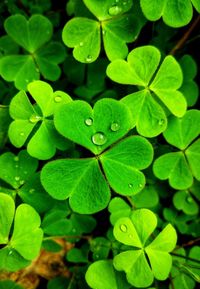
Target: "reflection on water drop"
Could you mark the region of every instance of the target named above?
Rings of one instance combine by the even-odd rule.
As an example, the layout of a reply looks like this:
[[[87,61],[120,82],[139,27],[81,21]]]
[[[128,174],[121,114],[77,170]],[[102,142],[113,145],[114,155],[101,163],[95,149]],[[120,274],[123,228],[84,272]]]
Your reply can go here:
[[[122,9],[122,8],[116,5],[117,6],[114,6],[110,7],[108,11],[109,15],[114,16],[116,16],[121,13]]]
[[[95,133],[92,137],[92,142],[96,145],[100,145],[98,146],[103,145],[106,143],[107,139],[105,135],[103,134],[105,133],[99,132]]]
[[[22,179],[19,183],[21,184],[19,185],[22,185],[26,182],[23,180]]]
[[[54,99],[55,102],[58,103],[62,101],[62,98],[60,96],[56,96]]]
[[[142,188],[144,186],[141,184],[139,184],[139,187]]]
[[[19,175],[18,177],[17,175],[15,178],[15,181],[19,181],[20,179]]]
[[[125,224],[121,224],[120,226],[120,230],[125,233],[126,231],[127,233],[127,226]]]
[[[193,198],[189,196],[186,198],[186,200],[188,203],[192,203],[193,202]]]
[[[83,42],[80,42],[79,45],[81,48],[83,46]]]
[[[17,156],[15,156],[14,159],[14,161],[18,162],[19,161],[19,157]]]
[[[133,184],[129,183],[128,187],[129,185],[129,188],[131,188],[133,187]]]
[[[41,121],[41,117],[37,115],[33,114],[35,115],[32,115],[29,119],[30,122],[33,123],[37,123],[40,119]]]
[[[164,119],[160,119],[158,123],[160,126],[164,125],[165,121]]]
[[[20,132],[20,136],[24,136],[24,132]]]
[[[86,62],[90,63],[92,60],[92,56],[90,55],[88,55],[85,60],[86,60]]]
[[[111,124],[111,130],[115,132],[119,130],[120,126],[118,123],[115,122]]]
[[[91,126],[93,124],[93,120],[90,118],[89,118],[85,120],[85,124],[88,126]]]

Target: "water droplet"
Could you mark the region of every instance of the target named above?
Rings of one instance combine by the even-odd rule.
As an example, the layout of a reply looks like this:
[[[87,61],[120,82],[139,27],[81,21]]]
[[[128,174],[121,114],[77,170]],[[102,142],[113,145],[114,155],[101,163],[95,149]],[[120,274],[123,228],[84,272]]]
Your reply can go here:
[[[10,255],[14,253],[13,252],[11,249],[8,254]]]
[[[86,58],[86,62],[88,62],[88,63],[92,61],[92,56],[90,55],[89,54]]]
[[[99,259],[99,255],[97,254],[95,254],[95,258],[98,259]]]
[[[18,162],[19,161],[19,157],[17,156],[15,156],[14,159],[14,161]]]
[[[115,132],[119,130],[120,126],[118,123],[115,122],[111,124],[111,130]]]
[[[58,103],[62,101],[62,98],[60,96],[56,96],[54,99],[55,102]]]
[[[117,6],[114,6],[110,7],[108,13],[110,14],[108,15],[115,16],[116,16],[121,13],[122,10],[121,7],[120,7],[116,5]]]
[[[92,142],[96,145],[100,145],[98,146],[103,145],[106,143],[107,139],[105,135],[103,134],[105,133],[99,132],[95,133],[92,137]]]
[[[29,192],[30,194],[34,193],[35,189],[30,189]]]
[[[24,136],[24,132],[20,132],[20,136]]]
[[[76,231],[75,227],[74,229],[73,227],[72,232],[75,233]]]
[[[29,172],[25,171],[22,173],[26,174]]]
[[[132,240],[133,236],[132,234],[131,234],[129,234],[129,238],[131,238]]]
[[[26,182],[23,180],[22,179],[19,183],[21,184],[19,185],[22,185]]]
[[[36,68],[36,72],[39,72],[39,70],[40,69]]]
[[[132,188],[133,186],[134,185],[130,183],[128,184],[129,188]]]
[[[160,126],[164,125],[165,121],[164,119],[160,119],[158,123]]]
[[[83,47],[84,43],[82,42],[80,42],[79,45],[81,47]]]
[[[25,79],[25,82],[28,83],[30,81],[27,79]]]
[[[17,164],[16,163],[15,168],[18,168],[20,166]]]
[[[88,126],[91,126],[93,124],[93,120],[90,118],[89,118],[85,120],[85,124]]]
[[[30,122],[33,123],[37,123],[40,119],[41,121],[41,117],[37,115],[33,114],[35,115],[32,115],[29,119]]]
[[[144,186],[141,184],[139,184],[139,187],[142,188]]]
[[[125,1],[122,3],[124,6],[128,4],[128,3],[129,2]]]
[[[188,203],[192,203],[193,202],[193,198],[189,196],[189,197],[186,198],[186,200]]]
[[[20,179],[19,175],[18,177],[17,175],[15,178],[15,181],[19,181]]]
[[[127,233],[127,226],[125,224],[121,224],[120,226],[120,230],[125,233],[126,231]]]
[[[106,33],[106,32],[103,28],[102,33],[104,36]]]

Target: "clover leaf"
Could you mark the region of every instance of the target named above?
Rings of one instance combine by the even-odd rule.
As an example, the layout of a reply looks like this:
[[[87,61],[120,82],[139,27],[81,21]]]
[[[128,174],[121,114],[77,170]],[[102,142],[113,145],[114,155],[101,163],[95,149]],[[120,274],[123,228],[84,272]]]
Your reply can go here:
[[[195,77],[197,73],[197,67],[196,63],[193,58],[189,55],[185,55],[180,59],[180,63],[183,74],[183,82],[181,87],[180,90],[184,95],[187,101],[188,106],[193,106],[196,102],[198,98],[199,93],[199,89],[197,84],[194,80]]]
[[[0,178],[8,184],[15,189],[17,189],[22,186],[25,182],[36,170],[38,166],[38,161],[30,156],[25,150],[24,151],[20,151],[18,155],[17,156],[10,152],[6,152],[0,156]]]
[[[107,56],[110,61],[119,58],[125,58],[128,52],[128,48],[126,44],[135,40],[143,24],[142,15],[140,22],[136,13],[128,11],[131,9],[133,3],[129,0],[124,1],[120,0],[113,4],[113,1],[109,0],[97,1],[84,0],[84,4],[97,19],[97,20],[84,17],[76,17],[67,22],[63,29],[62,38],[65,45],[71,48],[74,48],[73,55],[77,60],[83,63],[90,63],[96,60],[100,54],[101,42],[101,37],[102,37],[104,48]]]
[[[144,174],[140,171],[149,166],[152,161],[153,155],[153,149],[149,142],[140,136],[131,136],[123,140],[116,144],[108,150],[104,152],[103,151],[124,136],[130,130],[130,115],[128,110],[125,105],[112,99],[103,99],[96,102],[93,111],[90,105],[83,101],[74,101],[59,108],[55,115],[55,125],[57,129],[62,135],[87,148],[93,152],[96,156],[91,158],[83,159],[63,159],[50,162],[43,167],[41,174],[41,182],[47,192],[54,198],[60,200],[68,198],[70,205],[74,211],[85,214],[99,211],[106,207],[110,199],[110,190],[108,183],[113,190],[123,195],[132,195],[138,193],[144,187],[145,181]]]
[[[116,270],[125,271],[129,283],[136,287],[146,287],[152,284],[154,277],[158,280],[166,280],[172,267],[172,256],[168,253],[173,250],[176,244],[177,237],[175,229],[169,224],[159,233],[155,239],[151,242],[148,239],[155,229],[157,225],[157,219],[154,213],[147,209],[139,209],[134,211],[130,217],[124,217],[119,219],[114,226],[114,235],[117,240],[122,243],[129,246],[136,247],[135,250],[130,249],[121,253],[114,257],[113,263]],[[147,260],[146,255],[149,257],[150,266]]]
[[[61,71],[57,64],[61,63],[65,57],[65,50],[61,43],[55,42],[48,43],[52,36],[53,32],[53,25],[45,16],[34,14],[28,21],[23,15],[17,14],[7,18],[4,24],[5,30],[12,40],[27,51],[25,55],[17,54],[13,54],[12,51],[7,55],[1,58],[0,65],[0,72],[2,77],[7,81],[14,81],[16,88],[27,90],[27,84],[34,80],[38,80],[40,78],[40,74],[46,79],[54,81],[58,79],[61,73]]]
[[[131,287],[131,286],[125,279],[123,274],[118,274],[118,272],[113,268],[112,261],[108,260],[99,260],[101,261],[97,261],[90,265],[86,273],[85,277],[87,282],[90,287],[90,288],[99,289],[122,289],[120,288],[127,289]],[[102,282],[102,276],[104,276],[104,282]]]
[[[182,93],[177,90],[181,87],[182,81],[182,72],[180,66],[173,56],[166,56],[158,69],[161,57],[159,50],[153,46],[144,46],[132,50],[127,57],[127,61],[120,59],[114,61],[109,64],[107,68],[107,75],[114,81],[123,84],[136,85],[142,87],[139,92],[133,93],[124,97],[121,101],[129,107],[132,113],[132,128],[136,125],[138,133],[147,137],[153,137],[159,134],[165,130],[167,126],[167,118],[163,106],[169,110],[173,114],[178,117],[180,117],[184,115],[186,111],[186,101]]]
[[[4,281],[0,281],[0,289],[23,289],[23,287],[22,287],[13,281],[9,280],[2,280]]]
[[[19,205],[15,212],[15,204],[13,200],[10,196],[6,194],[0,193],[0,234],[0,243],[5,245],[0,251],[1,262],[0,265],[0,269],[5,269],[9,271],[14,271],[23,267],[27,266],[28,262],[36,258],[39,253],[40,248],[43,236],[43,232],[40,228],[40,218],[38,214],[30,205],[24,204]],[[14,217],[14,226],[11,238],[9,236],[13,219]]]
[[[199,167],[200,155],[199,151],[200,149],[200,139],[194,140],[199,136],[200,132],[199,122],[200,120],[200,114],[198,110],[190,110],[181,118],[177,118],[171,115],[169,118],[168,126],[164,134],[166,141],[181,151],[175,152],[171,152],[163,155],[156,159],[154,163],[153,168],[155,176],[162,180],[169,179],[169,184],[174,188],[179,190],[183,190],[187,189],[192,186],[193,178],[200,180],[200,171]]]
[[[199,13],[200,11],[200,4],[198,0],[166,0],[160,1],[154,0],[150,2],[147,0],[140,0],[141,7],[144,14],[148,20],[155,21],[161,18],[162,17],[164,22],[168,25],[172,27],[179,27],[187,25],[191,20],[193,15],[193,11],[192,4]]]
[[[55,153],[57,148],[62,150],[68,148],[69,143],[60,136],[55,129],[52,118],[54,113],[59,106],[72,100],[71,99],[68,94],[61,91],[57,91],[53,92],[53,90],[49,84],[39,80],[28,84],[28,91],[32,97],[36,101],[36,105],[32,105],[25,91],[20,91],[15,95],[10,104],[10,114],[14,121],[10,124],[8,133],[11,143],[15,146],[19,148],[27,143],[27,151],[32,156],[43,160],[51,158]]]
[[[3,148],[7,139],[8,128],[11,120],[9,115],[9,111],[8,106],[6,106],[0,105],[0,128],[1,126],[0,135],[0,151]]]

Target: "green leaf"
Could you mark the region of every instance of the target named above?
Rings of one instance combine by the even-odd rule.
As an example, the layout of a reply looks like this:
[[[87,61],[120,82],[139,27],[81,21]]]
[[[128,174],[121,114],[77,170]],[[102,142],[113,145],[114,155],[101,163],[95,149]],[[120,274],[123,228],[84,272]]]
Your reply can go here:
[[[200,139],[198,139],[193,143],[192,143],[186,151],[185,154],[193,175],[199,182],[200,180],[200,164],[199,166],[200,158]]]
[[[92,111],[92,109],[90,105],[83,101],[74,101],[62,106],[55,114],[55,126],[59,133],[73,141],[91,150],[94,154],[98,154],[125,135],[130,129],[130,115],[129,111],[124,104],[122,104],[112,99],[102,99],[97,101]]]
[[[149,142],[145,139],[139,136],[132,136],[121,141],[112,148],[101,155],[100,158],[106,177],[110,185],[114,190],[120,194],[125,195],[132,195],[137,193],[142,190],[145,184],[145,178],[143,174],[139,170],[144,169],[149,166],[152,161],[153,157],[153,151],[152,147]]]
[[[107,75],[114,81],[119,83],[124,84],[140,85],[146,87],[149,83],[159,64],[161,56],[159,51],[156,47],[150,46],[146,46],[142,47],[135,48],[130,52],[127,58],[127,62],[123,60],[118,60],[120,59],[114,61],[108,66],[107,71]]]
[[[9,36],[17,43],[29,52],[32,53],[34,52],[43,45],[47,42],[49,41],[52,36],[53,31],[51,22],[45,17],[41,15],[34,15],[27,21],[25,17],[22,15],[16,14],[18,15],[13,15],[7,18],[4,24],[5,29]]]
[[[22,287],[13,281],[9,280],[2,280],[4,281],[0,281],[0,289],[23,289],[23,287]]]
[[[109,205],[108,209],[111,214],[110,217],[110,221],[113,226],[119,218],[122,217],[129,217],[131,213],[131,209],[129,205],[122,199],[118,197],[114,197],[116,198],[113,198],[109,204]]]
[[[193,5],[198,12],[200,13],[200,2],[197,0],[191,0]]]
[[[189,192],[190,191],[177,191],[173,197],[173,203],[176,209],[181,210],[186,214],[190,215],[194,215],[198,213],[199,211],[199,207],[198,205]]]
[[[7,247],[2,248],[0,251],[0,261],[1,259],[0,266],[0,270],[2,271],[15,272],[30,265],[30,261],[26,260],[15,250],[7,246]],[[28,248],[31,249],[31,248],[32,247]]]
[[[48,195],[42,186],[40,182],[40,175],[41,174],[37,173],[31,175],[28,180],[23,186],[19,188],[18,193],[18,194],[22,200],[24,202],[30,205],[35,208],[37,212],[42,213],[50,209],[55,204],[55,200]]]
[[[128,48],[126,43],[129,43],[134,41],[137,37],[139,33],[141,28],[138,20],[131,14],[126,14],[111,20],[113,21],[107,21],[102,23],[102,33],[104,48],[107,56],[110,61],[112,61],[116,59],[122,59],[126,57],[128,53]]]
[[[162,0],[164,1],[155,0],[151,1],[151,3],[147,0],[140,0],[142,10],[147,19],[153,21],[157,20],[161,17],[163,17],[163,21],[168,25],[172,27],[180,27],[188,24],[192,18],[193,13],[192,8],[191,0]],[[193,2],[194,6],[197,4]]]
[[[32,81],[40,79],[39,78],[39,72],[35,65],[34,61],[31,55],[10,55],[4,57],[0,59],[0,71],[2,78],[9,82],[10,82],[14,81],[16,89],[22,89],[26,90],[27,86],[28,83]]]
[[[40,107],[41,112],[36,105],[33,106],[30,102],[27,95],[24,91],[20,91],[12,100],[10,106],[10,111],[11,117],[15,120],[10,124],[9,131],[9,137],[12,144],[19,148],[23,146],[28,138],[27,150],[30,155],[39,159],[49,159],[55,154],[56,148],[63,150],[69,147],[69,143],[61,136],[57,133],[52,120],[48,118],[54,114],[58,107],[71,101],[69,95],[61,91],[53,91],[50,85],[42,81],[36,81],[29,84],[28,89],[31,95]],[[31,133],[32,138],[29,137]],[[32,133],[33,129],[35,133]]]
[[[67,252],[67,257],[66,255],[67,261],[75,263],[88,263],[87,251],[86,253],[83,249],[83,248],[80,249],[76,248],[72,248],[71,250]]]
[[[200,112],[197,110],[188,110],[185,115],[181,118],[177,118],[173,116],[170,116],[168,120],[168,126],[166,130],[163,134],[167,142],[176,147],[182,150],[186,149],[192,141],[196,139],[199,136],[200,132],[200,128],[198,124],[200,121]]]
[[[153,273],[152,273],[149,265],[143,251],[141,250],[136,250],[134,251],[130,250],[121,253],[114,257],[114,261],[113,262],[115,269],[122,271],[122,270],[126,272],[126,276],[129,283],[136,287],[147,287],[152,284],[153,280]]]
[[[17,156],[10,152],[5,153],[0,156],[0,179],[4,180],[6,183],[10,184],[13,188],[17,189],[24,184],[24,183],[36,170],[38,165],[38,161],[30,156],[28,154],[26,151],[20,151],[18,155],[19,156]]]
[[[0,244],[7,244],[8,240],[8,238],[12,223],[14,217],[15,205],[15,204],[12,198],[8,195],[1,193],[0,194]]]
[[[73,52],[73,56],[79,61],[83,63],[90,63],[94,61],[98,58],[100,51],[100,25],[97,21],[85,18],[80,17],[76,17],[67,22],[67,23],[64,27],[62,34],[62,37],[64,44],[71,48],[74,48]]]
[[[59,160],[50,162],[43,167],[41,174],[41,180],[42,184],[47,191],[52,197],[56,199],[63,200],[69,197],[70,205],[74,211],[79,213],[86,214],[90,214],[101,210],[107,206],[110,198],[110,191],[108,186],[100,170],[97,160],[93,158],[88,159],[71,159]]]
[[[120,0],[115,3],[114,4],[112,0],[103,0],[100,2],[97,0],[83,0],[84,3],[90,11],[91,13],[95,15],[95,17],[101,21],[109,20],[110,19],[115,16],[118,16],[128,11],[129,11],[132,6],[132,1],[124,1]]]
[[[16,250],[22,256],[27,260],[31,260],[37,257],[39,253],[42,240],[43,236],[43,231],[39,228],[40,224],[40,218],[36,211],[30,206],[26,204],[21,204],[17,209],[15,215],[13,235],[10,241],[10,246]]]
[[[131,287],[127,282],[124,277],[124,275],[117,273],[113,267],[112,262],[109,260],[99,260],[101,261],[97,261],[90,265],[86,273],[85,277],[88,284],[91,288],[98,289],[119,289],[124,288],[122,289],[127,289]],[[104,280],[102,281],[102,275]]]
[[[197,65],[193,58],[189,55],[185,55],[181,58],[180,63],[183,74],[183,82],[181,87],[180,90],[183,94],[187,101],[188,106],[193,106],[196,102],[198,98],[199,94],[199,89],[197,84],[194,80],[195,77],[197,73]]]
[[[171,187],[175,189],[182,190],[189,188],[192,185],[193,181],[193,176],[190,168],[183,153],[181,152],[176,152],[172,153],[168,153],[161,156],[157,159],[155,161],[153,165],[153,170],[156,177],[162,180],[166,180],[169,179],[169,183]]]
[[[158,135],[166,129],[167,125],[167,119],[165,113],[163,109],[156,101],[152,96],[148,90],[144,90],[128,95],[121,99],[121,102],[125,104],[130,110],[132,115],[132,127],[136,126],[138,133],[143,136],[149,137],[153,137]]]

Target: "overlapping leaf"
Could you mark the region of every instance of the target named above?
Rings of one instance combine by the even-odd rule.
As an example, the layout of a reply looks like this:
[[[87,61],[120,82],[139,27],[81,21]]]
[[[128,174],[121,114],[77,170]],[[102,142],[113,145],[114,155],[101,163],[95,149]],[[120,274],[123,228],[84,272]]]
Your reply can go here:
[[[165,0],[161,1],[157,0],[150,1],[146,0],[140,0],[141,6],[144,14],[147,18],[148,20],[155,21],[161,18],[162,17],[164,22],[168,25],[172,27],[181,27],[187,25],[191,20],[193,15],[193,11],[192,4],[199,13],[200,11],[200,4],[198,0]]]
[[[159,50],[153,46],[145,46],[134,49],[130,52],[127,58],[127,61],[119,59],[114,61],[108,65],[107,74],[113,81],[123,84],[136,85],[144,88],[144,89],[126,96],[121,101],[127,105],[131,109],[132,115],[132,126],[136,126],[139,133],[144,136],[149,137],[153,137],[159,134],[165,130],[167,126],[167,118],[163,106],[169,110],[173,114],[178,117],[180,117],[184,115],[186,111],[186,101],[182,93],[177,90],[181,87],[182,81],[182,72],[180,66],[172,56],[166,56],[158,69],[161,57]]]
[[[27,266],[28,262],[36,258],[39,252],[42,240],[43,234],[42,230],[40,228],[40,218],[38,214],[30,205],[24,204],[19,205],[15,212],[15,205],[13,199],[9,196],[5,194],[1,193],[0,196],[0,226],[1,230],[0,235],[0,243],[7,245],[0,250],[1,261],[0,265],[0,269],[14,271],[23,267]],[[13,232],[11,238],[9,238],[10,231],[13,220],[14,217],[14,227]]]
[[[200,123],[200,112],[197,110],[188,110],[185,116],[179,119],[173,116],[169,117],[169,121],[168,126],[164,134],[165,139],[172,145],[181,150],[182,151],[168,153],[161,156],[154,162],[154,173],[159,179],[164,180],[169,179],[169,184],[174,188],[179,190],[183,190],[187,189],[192,186],[193,182],[193,177],[200,181],[200,169],[199,165],[200,161],[200,139],[195,139],[199,136],[200,132],[199,121]]]
[[[40,78],[40,74],[45,78],[53,81],[58,79],[61,73],[61,71],[58,64],[65,60],[65,50],[61,43],[55,42],[48,43],[52,36],[53,32],[53,25],[45,16],[34,14],[28,21],[23,15],[17,14],[7,18],[4,25],[7,33],[13,40],[28,53],[24,55],[18,54],[14,54],[10,51],[9,55],[2,57],[0,63],[0,72],[2,77],[7,81],[14,81],[16,88],[27,90],[27,84],[34,80],[38,80]]]
[[[115,3],[110,0],[96,1],[84,0],[85,4],[90,11],[97,19],[97,20],[81,17],[76,17],[67,22],[67,23],[64,27],[62,35],[64,43],[70,48],[74,48],[73,53],[74,57],[79,61],[85,63],[90,63],[96,60],[100,54],[101,42],[101,36],[103,41],[105,51],[109,60],[113,60],[119,58],[125,58],[128,52],[127,43],[134,41],[138,34],[143,24],[142,14],[139,21],[139,17],[133,16],[134,12],[130,13],[129,11],[131,8],[133,3],[129,0],[124,1],[120,0]],[[101,29],[102,31],[102,37],[101,34]]]
[[[72,101],[69,95],[61,91],[56,91],[54,92],[50,85],[42,81],[36,81],[28,84],[28,90],[32,97],[36,101],[36,105],[32,105],[25,91],[21,91],[15,95],[10,104],[10,114],[14,121],[10,124],[9,131],[9,137],[12,144],[19,148],[27,143],[27,150],[29,154],[36,158],[45,160],[50,158],[56,153],[56,148],[61,149],[66,149],[70,144],[60,136],[55,129],[52,118],[51,118],[59,105]]]
[[[126,245],[135,247],[138,249],[125,251],[114,257],[114,266],[117,270],[126,272],[127,279],[129,283],[136,287],[146,287],[151,285],[154,279],[154,277],[159,280],[164,280],[168,277],[172,264],[172,259],[170,253],[175,247],[177,238],[175,229],[170,224],[165,227],[151,243],[147,242],[157,225],[157,219],[154,213],[146,209],[139,209],[134,211],[130,217],[119,218],[114,227],[114,237],[120,242]],[[149,257],[150,266],[148,263],[145,254]]]
[[[124,136],[130,129],[130,114],[126,106],[112,99],[104,99],[96,102],[93,110],[85,101],[75,101],[62,106],[55,115],[55,126],[62,135],[89,149],[98,156],[94,158],[80,159],[66,159],[54,161],[46,164],[42,170],[41,177],[42,184],[48,193],[53,197],[60,200],[68,198],[72,209],[80,213],[92,213],[101,210],[107,206],[110,198],[110,189],[108,185],[119,194],[126,195],[132,195],[138,193],[144,187],[145,181],[144,174],[140,171],[149,166],[152,161],[153,155],[153,149],[149,142],[140,136],[131,136],[121,141],[107,151],[103,151]],[[99,160],[103,169],[105,176],[101,170],[99,164]]]

